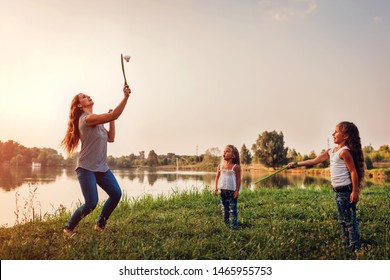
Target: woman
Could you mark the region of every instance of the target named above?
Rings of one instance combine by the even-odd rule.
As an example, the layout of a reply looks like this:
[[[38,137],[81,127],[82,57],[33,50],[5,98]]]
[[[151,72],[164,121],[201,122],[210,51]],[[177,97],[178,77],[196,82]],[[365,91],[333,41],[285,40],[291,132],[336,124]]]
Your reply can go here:
[[[90,96],[81,93],[76,95],[73,99],[71,103],[70,113],[67,132],[61,144],[69,155],[76,149],[81,140],[81,149],[77,161],[76,172],[85,201],[83,205],[76,210],[66,225],[63,231],[66,236],[73,236],[75,228],[83,217],[84,217],[97,207],[98,201],[97,185],[99,185],[109,196],[102,209],[101,213],[95,226],[95,230],[100,231],[104,230],[108,219],[120,200],[122,193],[118,183],[108,166],[106,162],[107,154],[107,142],[114,142],[115,134],[115,121],[122,113],[126,105],[131,92],[129,86],[125,84],[123,90],[124,96],[122,100],[115,109],[103,114],[93,114],[93,107],[94,103]],[[109,123],[109,130],[105,130],[104,123]]]

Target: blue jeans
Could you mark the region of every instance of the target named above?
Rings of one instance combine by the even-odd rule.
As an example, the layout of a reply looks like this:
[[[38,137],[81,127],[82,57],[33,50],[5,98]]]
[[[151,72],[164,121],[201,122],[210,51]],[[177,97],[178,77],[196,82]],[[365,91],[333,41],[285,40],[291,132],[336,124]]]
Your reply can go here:
[[[356,215],[356,203],[350,202],[350,198],[351,192],[340,192],[336,194],[335,198],[338,211],[338,220],[341,225],[342,229],[342,235],[348,238],[349,240],[348,248],[352,251],[358,250],[361,244],[360,237]]]
[[[222,207],[223,205],[223,211],[222,209],[225,224],[230,226],[230,213],[232,213],[232,225],[231,225],[233,229],[236,229],[238,225],[238,218],[237,203],[237,199],[234,199],[234,191],[232,191],[222,190],[220,195],[221,201]]]
[[[106,222],[119,202],[122,194],[122,192],[116,179],[110,170],[103,172],[93,172],[82,168],[78,168],[76,170],[78,178],[85,201],[85,204],[78,208],[74,213],[66,225],[65,228],[72,230],[77,226],[81,219],[90,213],[95,209],[98,203],[98,197],[97,184],[107,193],[109,197],[104,204],[100,215],[97,224],[100,228],[105,228]]]

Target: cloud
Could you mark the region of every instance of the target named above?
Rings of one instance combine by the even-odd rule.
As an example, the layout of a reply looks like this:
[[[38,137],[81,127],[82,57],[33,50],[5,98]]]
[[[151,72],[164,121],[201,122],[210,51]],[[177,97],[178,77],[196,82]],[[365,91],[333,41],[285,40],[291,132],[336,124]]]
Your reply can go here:
[[[318,8],[318,6],[315,0],[260,0],[258,3],[259,7],[263,13],[267,16],[271,18],[275,21],[281,22],[282,21],[287,21],[307,17],[314,13]]]

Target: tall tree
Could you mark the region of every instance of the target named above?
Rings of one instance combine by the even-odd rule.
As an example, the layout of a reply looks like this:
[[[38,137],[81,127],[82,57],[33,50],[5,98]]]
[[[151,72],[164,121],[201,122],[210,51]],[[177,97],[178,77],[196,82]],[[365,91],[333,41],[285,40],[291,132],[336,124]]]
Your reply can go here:
[[[243,146],[241,148],[240,154],[241,164],[250,164],[252,160],[252,157],[249,150],[244,143]]]
[[[252,149],[253,152],[262,164],[263,164],[267,167],[271,167],[275,169],[280,166],[287,163],[287,156],[288,148],[284,146],[284,137],[282,132],[277,133],[276,131],[269,132],[265,130],[258,138],[255,144],[253,144]]]
[[[158,156],[153,149],[149,153],[147,160],[148,165],[151,166],[157,166],[158,164]]]

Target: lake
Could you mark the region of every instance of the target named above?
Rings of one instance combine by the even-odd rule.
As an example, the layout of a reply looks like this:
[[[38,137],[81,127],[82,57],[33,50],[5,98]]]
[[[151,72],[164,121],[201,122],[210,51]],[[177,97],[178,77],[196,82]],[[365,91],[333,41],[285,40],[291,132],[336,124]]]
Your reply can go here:
[[[65,207],[73,211],[77,206],[84,201],[74,169],[54,168],[42,168],[20,167],[18,168],[0,168],[0,226],[8,227],[32,217],[32,209],[37,215],[52,214],[60,208]],[[122,188],[123,194],[130,198],[139,198],[146,195],[158,196],[163,195],[168,196],[173,192],[195,189],[200,190],[213,187],[216,172],[198,171],[167,171],[148,169],[132,169],[120,170],[112,170]],[[300,173],[280,173],[258,184],[253,183],[269,173],[263,172],[255,172],[243,171],[242,178],[243,188],[276,188],[295,187],[304,188],[309,185],[330,185],[329,178],[325,176],[310,176]],[[108,199],[106,193],[98,187],[100,200]]]

